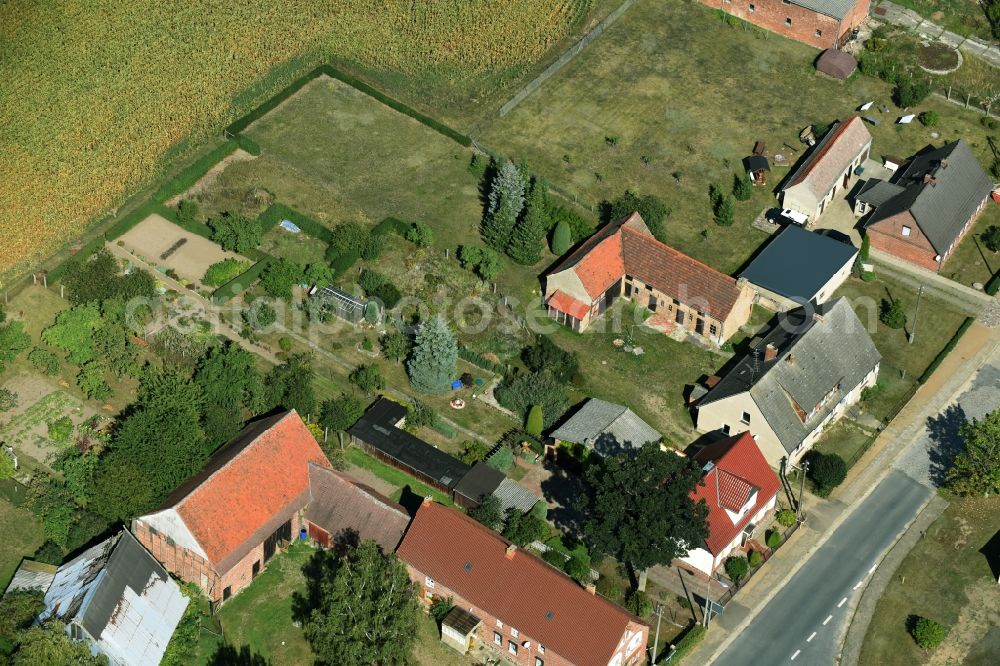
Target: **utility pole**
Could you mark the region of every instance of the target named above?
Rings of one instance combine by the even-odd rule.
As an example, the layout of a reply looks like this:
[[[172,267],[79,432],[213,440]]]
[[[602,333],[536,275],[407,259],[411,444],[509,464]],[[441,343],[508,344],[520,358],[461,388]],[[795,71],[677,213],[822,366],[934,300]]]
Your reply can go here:
[[[914,342],[917,324],[917,319],[919,312],[919,306],[924,286],[922,283],[918,290],[917,299],[914,314],[914,319],[908,341],[911,346]]]
[[[803,514],[802,507],[803,507],[804,491],[804,481],[809,465],[808,461],[805,461],[800,469],[801,470],[800,485],[800,492],[797,505],[798,513],[798,520],[801,522]]]
[[[705,604],[704,610],[703,625],[707,628],[709,624],[710,600],[709,596],[710,592],[711,576],[709,575],[706,579]]]
[[[657,624],[655,633],[653,650],[650,662],[655,666],[657,657],[658,645],[658,640],[660,629],[660,623],[662,618],[662,614],[664,606],[660,603],[657,603],[656,609],[657,617]]]

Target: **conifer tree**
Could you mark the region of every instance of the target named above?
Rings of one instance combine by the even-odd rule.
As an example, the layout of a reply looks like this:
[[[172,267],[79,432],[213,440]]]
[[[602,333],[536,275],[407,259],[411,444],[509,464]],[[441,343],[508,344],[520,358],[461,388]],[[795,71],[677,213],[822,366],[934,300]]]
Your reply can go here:
[[[520,221],[516,225],[507,248],[507,254],[516,262],[523,265],[533,265],[541,259],[541,250],[549,220],[547,210],[547,189],[544,183],[536,179],[532,187],[525,206],[525,212]]]
[[[407,369],[411,385],[419,391],[427,393],[443,393],[448,390],[455,375],[458,350],[456,341],[443,318],[439,315],[422,324],[416,335],[413,353],[407,364]]]
[[[481,231],[484,242],[495,250],[503,252],[509,242],[519,216],[524,206],[524,181],[520,169],[507,159],[501,166],[491,185],[488,200],[487,212]]]

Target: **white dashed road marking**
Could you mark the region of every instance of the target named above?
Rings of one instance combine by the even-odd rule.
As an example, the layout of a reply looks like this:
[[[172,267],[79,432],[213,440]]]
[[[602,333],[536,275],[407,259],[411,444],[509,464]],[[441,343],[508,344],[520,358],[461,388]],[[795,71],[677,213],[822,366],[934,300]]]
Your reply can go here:
[[[876,565],[872,565],[872,567],[868,570],[868,574],[872,574],[876,569],[877,567],[877,563]]]
[[[791,660],[795,660],[799,654],[800,654],[801,650],[796,650],[796,652],[791,656]]]
[[[838,603],[837,607],[839,608],[842,607],[845,602],[846,604],[847,598],[845,597]]]
[[[812,639],[816,636],[817,632],[814,631],[809,637],[807,640],[807,642],[811,642]]]
[[[831,615],[830,615],[824,620],[823,624],[824,626],[831,620],[833,616]]]

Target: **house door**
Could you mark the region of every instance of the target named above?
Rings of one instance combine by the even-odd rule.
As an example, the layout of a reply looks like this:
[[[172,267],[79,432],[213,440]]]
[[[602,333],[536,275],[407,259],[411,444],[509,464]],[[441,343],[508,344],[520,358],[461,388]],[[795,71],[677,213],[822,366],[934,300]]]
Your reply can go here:
[[[282,525],[271,535],[264,541],[264,561],[265,563],[273,557],[276,551],[277,545],[280,540],[291,541],[291,519]]]
[[[848,171],[848,172],[844,174],[843,182],[843,186],[845,189],[848,187],[850,175],[850,171]]]
[[[649,295],[648,307],[651,311],[656,312],[658,301],[657,297],[654,295]]]
[[[254,578],[260,573],[260,569],[261,565],[260,560],[253,562],[252,569],[252,578]]]
[[[677,324],[683,325],[685,320],[685,316],[684,311],[678,308],[676,315],[675,320]]]
[[[704,320],[698,319],[695,326],[695,332],[700,335],[704,335]]]

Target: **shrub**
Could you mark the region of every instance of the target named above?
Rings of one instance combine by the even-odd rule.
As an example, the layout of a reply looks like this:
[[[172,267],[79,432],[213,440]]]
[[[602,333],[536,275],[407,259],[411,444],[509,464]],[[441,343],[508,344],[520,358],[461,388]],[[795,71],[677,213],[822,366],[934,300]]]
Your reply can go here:
[[[366,294],[370,295],[384,284],[388,282],[388,277],[377,271],[366,268],[362,270],[358,283]]]
[[[550,200],[548,215],[550,229],[556,228],[560,222],[565,222],[569,228],[570,234],[570,240],[569,245],[576,243],[590,236],[594,230],[593,224],[573,209],[556,204],[552,204]]]
[[[780,509],[776,515],[776,519],[779,524],[784,527],[790,527],[797,521],[796,513],[789,509]]]
[[[379,310],[378,303],[374,301],[370,301],[365,305],[364,315],[365,321],[370,324],[378,324],[380,314]],[[371,342],[366,339],[368,346],[364,348],[370,352],[372,348]]]
[[[433,233],[431,228],[423,223],[417,222],[412,224],[406,232],[405,236],[406,240],[410,241],[418,247],[422,248],[430,246],[433,242]]]
[[[749,570],[750,565],[747,559],[741,556],[731,556],[726,559],[724,567],[726,572],[730,579],[737,583],[745,577]]]
[[[260,245],[262,236],[259,224],[254,220],[241,215],[226,212],[220,217],[209,221],[209,226],[211,230],[211,239],[220,245],[223,249],[240,253],[250,253]]]
[[[573,555],[561,565],[565,573],[581,584],[585,584],[591,582],[591,568],[589,559],[584,558],[579,555]]]
[[[755,568],[759,567],[762,563],[763,557],[760,551],[756,550],[751,550],[748,555],[748,563],[750,568]]]
[[[680,663],[686,655],[687,655],[704,639],[706,628],[700,624],[694,624],[675,645],[672,658],[672,663]]]
[[[277,314],[273,307],[262,300],[257,300],[242,312],[242,318],[247,325],[254,330],[262,330],[273,324],[277,321]]]
[[[488,452],[486,445],[477,440],[470,440],[464,443],[462,452],[457,457],[463,462],[470,465],[483,459]]]
[[[67,415],[48,423],[48,427],[47,431],[50,439],[58,443],[63,443],[68,441],[74,430],[74,425],[71,419]]]
[[[865,282],[870,282],[874,281],[878,278],[875,273],[871,271],[866,271],[861,274],[861,280]]]
[[[907,317],[901,302],[898,298],[891,301],[883,298],[882,302],[880,316],[880,321],[889,328],[896,329],[902,329],[907,324]]]
[[[268,263],[261,276],[260,285],[270,297],[281,299],[290,299],[292,295],[292,287],[303,278],[303,267],[282,257]]]
[[[641,618],[651,615],[653,611],[653,606],[648,594],[643,591],[637,590],[632,590],[627,595],[625,604],[625,608],[634,615]]]
[[[373,261],[380,257],[385,245],[385,236],[378,234],[369,234],[362,244],[359,251],[361,257],[367,261]]]
[[[204,285],[218,287],[229,282],[250,268],[252,262],[231,258],[227,258],[208,267],[201,281]]]
[[[370,365],[361,365],[349,374],[349,381],[368,395],[373,395],[379,391],[384,390],[385,386],[385,381],[377,367]]]
[[[374,349],[374,345],[371,339],[366,336],[362,341],[361,346],[364,351],[372,352]]]
[[[531,372],[538,372],[545,371],[562,381],[571,382],[577,377],[579,366],[578,358],[575,353],[566,351],[559,347],[547,336],[539,334],[536,338],[535,344],[524,348],[521,353],[521,359]]]
[[[331,231],[330,242],[325,255],[328,262],[340,257],[359,254],[368,236],[369,232],[358,224],[353,222],[348,222],[336,226]]]
[[[781,533],[775,530],[769,530],[766,535],[765,539],[765,543],[768,548],[772,549],[776,549],[780,545],[782,541],[782,537]]]
[[[505,472],[513,466],[514,460],[513,452],[509,447],[503,446],[486,461],[489,466],[501,472]]]
[[[994,225],[990,225],[981,236],[981,239],[984,245],[992,252],[996,252],[1000,251],[1000,226]]]
[[[523,419],[532,405],[540,405],[543,415],[543,427],[550,427],[567,409],[567,398],[562,384],[546,372],[523,374],[499,386],[495,392],[497,401]]]
[[[562,219],[557,224],[551,238],[550,245],[550,251],[558,257],[566,253],[572,245],[571,233],[569,225]]]
[[[944,640],[948,633],[949,629],[947,626],[925,617],[917,617],[911,629],[911,634],[918,646],[924,649],[934,649]]]
[[[542,554],[542,559],[551,565],[562,570],[567,562],[567,561],[564,555],[555,549],[549,549]]]
[[[899,107],[904,109],[912,107],[922,102],[930,93],[931,89],[928,83],[922,79],[915,79],[912,77],[907,77],[897,82],[893,95],[894,101]]]
[[[60,366],[59,358],[53,353],[39,347],[35,347],[28,355],[28,360],[35,369],[47,375],[53,375],[58,374]]]
[[[285,352],[290,352],[293,346],[293,342],[292,339],[286,336],[282,336],[278,341],[278,345],[281,350]]]
[[[936,125],[939,121],[939,114],[935,111],[929,110],[920,113],[918,117],[919,122],[926,127],[930,127]]]
[[[808,475],[815,485],[816,494],[822,497],[826,497],[846,478],[847,468],[845,461],[838,454],[824,454],[817,451],[810,451],[806,458],[809,465]]]
[[[430,615],[435,619],[438,624],[442,623],[443,621],[455,606],[453,597],[450,596],[446,598],[438,598],[430,605]]]
[[[182,200],[177,207],[177,218],[179,223],[183,226],[197,223],[197,219],[199,214],[199,207],[196,201],[190,200]]]
[[[543,419],[542,408],[537,404],[530,407],[528,414],[525,429],[527,433],[535,437],[540,437],[543,426]]]
[[[1000,121],[990,117],[986,116],[981,118],[981,124],[985,127],[990,130],[995,130],[1000,128]]]

